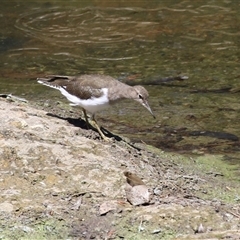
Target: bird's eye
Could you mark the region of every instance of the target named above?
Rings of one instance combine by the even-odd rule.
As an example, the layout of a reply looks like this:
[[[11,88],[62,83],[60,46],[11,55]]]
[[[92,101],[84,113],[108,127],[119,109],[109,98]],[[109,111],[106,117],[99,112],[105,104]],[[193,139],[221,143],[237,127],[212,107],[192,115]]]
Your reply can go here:
[[[139,99],[143,99],[143,97],[140,93],[139,95]]]

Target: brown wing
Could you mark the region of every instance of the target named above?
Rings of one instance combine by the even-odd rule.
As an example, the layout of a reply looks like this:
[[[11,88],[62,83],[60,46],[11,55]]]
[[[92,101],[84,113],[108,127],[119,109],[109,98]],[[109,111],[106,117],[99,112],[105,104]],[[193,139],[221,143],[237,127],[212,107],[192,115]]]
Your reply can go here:
[[[97,97],[101,97],[103,94],[103,92],[101,88],[95,88],[88,86],[82,86],[76,81],[70,83],[68,82],[64,84],[61,83],[61,87],[63,87],[68,92],[71,94],[76,96],[82,99],[88,99],[92,97],[93,96]]]
[[[75,77],[68,76],[54,75],[50,75],[43,78],[38,78],[38,80],[44,83],[44,85],[58,89],[62,87],[63,88],[68,92],[71,94],[76,96],[82,99],[89,99],[93,94],[95,97],[99,97],[103,95],[102,87],[104,86],[103,82],[101,81],[105,76],[101,77],[101,75],[83,75]]]

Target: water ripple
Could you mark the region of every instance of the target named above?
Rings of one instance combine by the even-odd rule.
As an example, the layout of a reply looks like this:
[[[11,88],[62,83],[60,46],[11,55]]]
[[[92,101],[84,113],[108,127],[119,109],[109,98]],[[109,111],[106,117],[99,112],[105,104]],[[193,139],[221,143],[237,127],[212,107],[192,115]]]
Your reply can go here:
[[[213,43],[217,42],[222,39],[222,46],[209,45],[212,49],[221,50],[236,50],[236,45],[232,38],[236,38],[240,35],[238,29],[232,28],[232,18],[233,8],[214,5],[189,5],[187,0],[178,5],[172,5],[172,7],[163,7],[148,9],[136,7],[114,8],[110,7],[106,8],[95,7],[77,8],[64,8],[60,7],[50,8],[36,8],[19,16],[15,24],[15,27],[31,38],[40,40],[40,42],[36,47],[42,48],[42,51],[49,54],[48,58],[59,61],[61,57],[66,57],[71,60],[75,59],[99,61],[118,61],[135,59],[133,66],[147,65],[152,66],[153,62],[159,60],[162,56],[177,55],[177,52],[170,53],[172,49],[179,51],[188,49],[191,44],[195,47],[204,45],[206,41]],[[225,45],[225,42],[231,40],[231,44]],[[26,51],[34,51],[27,48]],[[144,62],[140,62],[142,58]]]
[[[95,44],[118,43],[126,41],[130,41],[134,38],[140,41],[154,41],[154,39],[149,39],[148,30],[150,26],[152,31],[159,28],[159,23],[152,14],[143,21],[141,20],[142,12],[146,13],[146,10],[139,11],[139,10],[127,8],[122,9],[110,8],[105,9],[91,8],[68,10],[57,8],[49,9],[35,10],[32,12],[26,13],[19,17],[16,22],[15,27],[21,30],[26,34],[52,44],[65,47],[76,47],[76,45],[87,44]]]

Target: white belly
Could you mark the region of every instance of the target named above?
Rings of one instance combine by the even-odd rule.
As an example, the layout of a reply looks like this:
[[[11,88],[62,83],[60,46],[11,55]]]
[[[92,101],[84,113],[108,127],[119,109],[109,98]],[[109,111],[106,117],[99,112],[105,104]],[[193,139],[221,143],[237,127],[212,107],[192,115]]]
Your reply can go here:
[[[108,91],[108,89],[106,88],[102,88],[104,95],[98,98],[91,97],[93,98],[87,99],[80,99],[77,97],[68,93],[64,88],[60,88],[61,93],[71,102],[72,102],[71,106],[79,106],[83,108],[87,111],[93,114],[106,108],[109,106],[109,102],[107,97]]]

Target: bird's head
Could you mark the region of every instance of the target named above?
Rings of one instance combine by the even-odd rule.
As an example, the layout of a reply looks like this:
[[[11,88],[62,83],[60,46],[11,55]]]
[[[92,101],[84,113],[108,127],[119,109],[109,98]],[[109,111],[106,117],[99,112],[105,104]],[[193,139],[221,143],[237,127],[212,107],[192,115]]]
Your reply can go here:
[[[136,100],[138,102],[148,110],[155,119],[155,116],[152,111],[148,103],[148,95],[149,97],[148,91],[142,86],[138,85],[133,87],[136,91],[134,94],[135,96],[134,95],[134,100]]]

